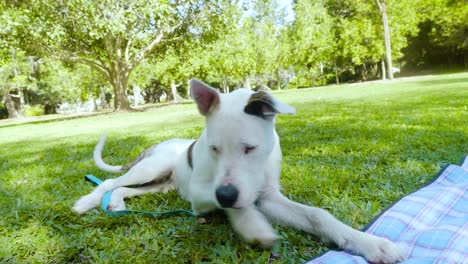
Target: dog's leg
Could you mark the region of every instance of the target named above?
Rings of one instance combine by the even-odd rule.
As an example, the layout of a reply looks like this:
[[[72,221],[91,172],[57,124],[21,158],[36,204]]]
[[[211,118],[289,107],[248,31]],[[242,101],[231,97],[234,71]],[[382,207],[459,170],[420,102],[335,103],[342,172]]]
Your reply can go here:
[[[290,200],[284,197],[278,190],[264,195],[260,200],[259,205],[259,210],[265,214],[270,219],[280,224],[293,227],[315,235],[322,239],[325,242],[332,242],[343,249],[349,250],[356,254],[361,255],[371,262],[376,263],[394,263],[405,259],[402,249],[392,242],[384,238],[379,237],[356,230],[340,222],[325,210],[319,208],[307,206]]]
[[[168,157],[157,159],[158,165],[155,165],[155,159],[145,159],[139,162],[126,173],[118,178],[105,180],[102,184],[96,187],[93,192],[80,198],[75,204],[72,209],[77,213],[81,214],[99,205],[104,194],[109,191],[117,188],[132,185],[144,184],[157,179],[168,175],[173,168],[173,161]]]
[[[194,212],[197,215],[209,212],[214,210],[217,208],[214,200],[216,199],[213,192],[206,191],[212,189],[212,183],[206,183],[194,182],[196,183],[191,183],[189,187],[191,208]]]
[[[126,198],[143,195],[149,193],[161,192],[165,193],[170,190],[174,188],[173,180],[167,180],[167,182],[143,187],[136,188],[120,187],[116,189],[112,192],[111,200],[109,204],[107,209],[110,211],[118,211],[126,209],[124,199]]]
[[[229,219],[234,229],[246,242],[251,243],[259,243],[261,247],[266,248],[271,248],[277,240],[278,238],[275,231],[270,224],[263,214],[253,207],[248,207],[240,209],[226,209]]]

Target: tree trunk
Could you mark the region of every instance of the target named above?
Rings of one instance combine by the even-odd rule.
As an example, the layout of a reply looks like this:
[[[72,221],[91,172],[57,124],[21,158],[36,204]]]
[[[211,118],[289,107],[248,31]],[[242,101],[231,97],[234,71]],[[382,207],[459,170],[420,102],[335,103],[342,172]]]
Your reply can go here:
[[[187,82],[187,98],[190,99],[191,98],[190,89],[190,79],[188,79]]]
[[[384,59],[382,59],[381,62],[381,66],[382,80],[386,80],[386,76],[385,65]]]
[[[4,88],[3,91],[3,96],[5,103],[6,108],[8,112],[9,118],[17,118],[21,116],[17,109],[13,100],[7,88]]]
[[[99,105],[97,103],[97,96],[96,98],[93,94],[92,97],[92,99],[94,107],[93,112],[98,111],[99,109]]]
[[[283,74],[281,73],[282,69],[277,69],[276,72],[276,77],[275,75],[277,83],[276,87],[277,85],[277,90],[281,90],[282,81],[287,78],[283,78],[281,77],[286,75],[287,74]]]
[[[322,86],[326,85],[324,83],[324,73],[323,75],[324,71],[323,72],[324,68],[323,63],[324,62],[320,61],[320,74],[321,84]]]
[[[383,0],[380,2],[381,0],[376,0],[381,12],[383,24],[384,32],[385,47],[386,51],[387,69],[388,79],[393,80],[393,72],[392,59],[391,48],[390,35],[387,16],[386,11],[386,5],[385,0]]]
[[[336,84],[338,85],[340,84],[339,77],[339,71],[337,66],[336,59],[334,63],[335,76],[336,80]]]
[[[143,96],[142,96],[140,87],[138,85],[134,85],[133,87],[134,105],[134,106],[143,105],[145,103],[144,100]]]
[[[128,73],[125,71],[118,69],[118,65],[114,67],[115,71],[113,73],[112,71],[111,80],[111,85],[113,86],[114,92],[114,109],[115,111],[126,110],[131,110],[131,108],[126,95],[127,85],[128,87]]]
[[[102,109],[106,108],[106,104],[107,105],[105,93],[102,85],[100,85],[99,88],[100,90],[99,99],[101,103],[100,108]]]
[[[222,80],[223,93],[227,94],[227,93],[231,92],[230,91],[225,77],[223,81]]]
[[[58,105],[54,103],[46,102],[44,104],[44,114],[46,115],[53,114],[57,114],[57,109]]]
[[[182,99],[182,97],[178,94],[177,89],[177,85],[176,85],[174,80],[171,80],[171,91],[173,98],[174,102],[177,103],[181,101]]]
[[[18,92],[20,104],[16,106],[11,95],[8,89],[4,89],[8,94],[9,99],[7,100],[11,101],[11,103],[7,103],[12,105],[14,109],[14,116],[9,118],[15,118],[24,116],[24,97],[20,87],[18,87]],[[16,78],[19,75],[17,67],[18,65],[16,56],[16,52],[15,48],[11,48],[10,51],[12,62],[14,62],[13,73]],[[7,101],[6,98],[5,101]]]
[[[114,92],[114,110],[118,111],[121,110],[130,110],[131,108],[125,93],[126,89],[126,85],[120,82],[116,82],[118,83],[113,84]]]
[[[19,108],[20,115],[22,116],[26,115],[24,114],[25,104],[25,99],[23,91],[21,88],[18,88],[18,95],[20,103]]]
[[[246,87],[244,87],[250,90],[251,89],[250,78],[248,77],[246,77],[245,83]]]

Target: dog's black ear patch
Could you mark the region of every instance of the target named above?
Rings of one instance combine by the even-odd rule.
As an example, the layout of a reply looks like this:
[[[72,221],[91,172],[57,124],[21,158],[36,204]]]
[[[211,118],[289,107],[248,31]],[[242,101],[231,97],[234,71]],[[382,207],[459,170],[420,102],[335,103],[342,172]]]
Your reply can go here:
[[[247,104],[244,109],[244,112],[248,114],[257,116],[263,119],[269,120],[272,119],[275,113],[278,113],[275,106],[275,102],[273,101],[273,97],[268,94],[268,93],[263,91],[259,91],[251,95]]]
[[[294,107],[288,105],[283,103],[268,93],[264,91],[258,91],[260,92],[253,93],[250,97],[247,104],[244,109],[244,112],[251,115],[254,115],[266,120],[272,120],[276,114],[295,114],[296,111]]]

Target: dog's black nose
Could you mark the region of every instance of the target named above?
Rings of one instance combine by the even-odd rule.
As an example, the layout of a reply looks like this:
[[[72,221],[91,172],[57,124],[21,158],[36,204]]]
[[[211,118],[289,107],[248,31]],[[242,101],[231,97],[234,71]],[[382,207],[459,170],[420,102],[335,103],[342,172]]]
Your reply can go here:
[[[238,197],[239,192],[236,187],[230,184],[228,185],[223,185],[217,188],[216,191],[216,197],[221,206],[225,208],[231,208],[235,203]]]

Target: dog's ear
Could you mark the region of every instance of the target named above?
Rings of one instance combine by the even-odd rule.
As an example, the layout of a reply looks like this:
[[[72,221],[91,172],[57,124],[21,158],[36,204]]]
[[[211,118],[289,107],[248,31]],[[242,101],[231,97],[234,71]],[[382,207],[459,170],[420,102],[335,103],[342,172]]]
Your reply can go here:
[[[250,97],[248,102],[244,109],[247,114],[254,115],[262,118],[266,120],[272,120],[276,114],[295,114],[296,112],[295,108],[291,106],[285,104],[280,101],[268,93],[263,91],[258,91],[260,92],[253,93]]]
[[[200,113],[205,116],[210,113],[213,109],[215,107],[219,104],[220,100],[219,99],[219,92],[205,83],[197,79],[192,79],[190,82],[190,89],[191,95],[198,107]]]

